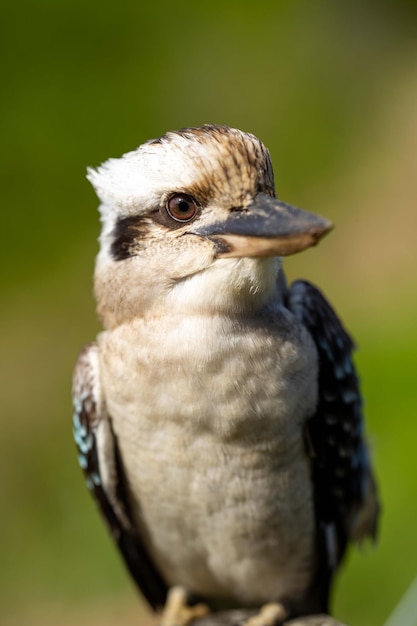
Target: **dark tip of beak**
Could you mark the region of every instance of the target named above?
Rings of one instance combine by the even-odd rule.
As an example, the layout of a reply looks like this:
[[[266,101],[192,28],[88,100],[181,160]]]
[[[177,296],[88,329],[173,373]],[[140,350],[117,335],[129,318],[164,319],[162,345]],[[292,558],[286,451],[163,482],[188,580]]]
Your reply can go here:
[[[233,211],[224,222],[219,222],[203,227],[198,233],[215,241],[218,249],[218,256],[227,257],[235,257],[284,256],[296,253],[316,244],[332,227],[331,222],[310,212],[291,206],[263,193],[259,193],[253,202],[244,209]]]

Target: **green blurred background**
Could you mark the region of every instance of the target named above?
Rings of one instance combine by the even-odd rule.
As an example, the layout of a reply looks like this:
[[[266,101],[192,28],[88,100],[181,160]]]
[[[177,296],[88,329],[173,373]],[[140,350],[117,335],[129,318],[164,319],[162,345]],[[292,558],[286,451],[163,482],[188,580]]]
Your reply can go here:
[[[2,79],[1,126],[2,219],[0,252],[3,271],[0,318],[1,353],[0,518],[0,622],[5,625],[123,625],[148,619],[87,493],[77,465],[70,427],[70,374],[79,349],[97,333],[91,279],[99,229],[96,199],[85,178],[85,167],[123,153],[169,129],[209,122],[225,123],[257,134],[272,150],[279,198],[329,217],[338,227],[319,247],[286,262],[290,277],[303,276],[318,283],[337,307],[361,348],[357,355],[366,399],[367,424],[384,504],[378,548],[350,552],[334,593],[336,615],[355,626],[378,626],[383,623],[417,573],[416,329],[417,211],[417,3],[318,2],[293,0],[245,2],[185,2],[161,0],[154,3],[95,0],[22,0],[1,8]]]

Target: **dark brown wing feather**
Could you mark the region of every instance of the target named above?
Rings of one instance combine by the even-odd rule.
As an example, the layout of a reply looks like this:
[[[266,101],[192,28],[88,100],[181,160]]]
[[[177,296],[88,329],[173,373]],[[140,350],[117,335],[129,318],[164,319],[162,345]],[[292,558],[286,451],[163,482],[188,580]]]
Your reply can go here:
[[[74,437],[77,445],[79,462],[83,470],[88,487],[95,499],[123,556],[129,571],[153,610],[160,609],[166,602],[167,586],[150,558],[130,516],[123,471],[116,438],[111,427],[111,419],[106,415],[99,385],[97,348],[96,344],[88,344],[83,350],[78,359],[74,373],[73,386],[73,402],[74,412],[73,417]]]
[[[306,435],[308,449],[311,455],[312,476],[314,488],[317,525],[322,555],[320,567],[322,579],[327,580],[328,588],[334,570],[341,561],[349,541],[360,541],[367,536],[376,537],[379,508],[373,475],[364,435],[362,412],[362,402],[358,379],[352,359],[353,342],[324,296],[317,288],[305,281],[298,281],[291,285],[287,298],[287,305],[294,315],[308,330],[316,345],[319,363],[319,397],[316,412],[308,421]],[[329,589],[323,593],[324,610]]]

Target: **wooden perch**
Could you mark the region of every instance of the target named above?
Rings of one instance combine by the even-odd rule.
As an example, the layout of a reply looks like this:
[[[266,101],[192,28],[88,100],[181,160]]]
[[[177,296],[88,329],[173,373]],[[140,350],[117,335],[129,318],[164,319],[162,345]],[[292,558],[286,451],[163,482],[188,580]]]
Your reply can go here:
[[[257,611],[240,609],[239,610],[225,611],[209,614],[193,621],[191,626],[242,626],[246,620],[256,614]],[[328,615],[314,615],[301,617],[294,619],[285,622],[285,626],[345,626],[343,623]]]

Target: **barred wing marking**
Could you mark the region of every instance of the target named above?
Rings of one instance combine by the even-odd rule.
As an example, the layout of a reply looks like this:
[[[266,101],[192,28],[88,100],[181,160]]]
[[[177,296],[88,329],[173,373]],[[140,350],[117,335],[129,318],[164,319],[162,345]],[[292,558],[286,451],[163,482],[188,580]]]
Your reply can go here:
[[[74,437],[78,450],[78,459],[85,476],[87,486],[96,500],[132,576],[150,605],[156,610],[164,606],[167,592],[167,586],[149,556],[141,538],[131,519],[122,464],[116,438],[113,432],[110,419],[106,412],[104,400],[100,384],[98,352],[97,344],[93,343],[86,345],[80,354],[74,371],[73,384],[73,421]]]
[[[305,281],[297,281],[291,285],[288,297],[288,306],[295,316],[308,330],[316,345],[319,363],[319,398],[316,412],[307,423],[307,435],[310,445],[312,469],[318,525],[324,531],[329,567],[334,570],[342,558],[348,541],[360,542],[367,537],[376,538],[379,507],[375,483],[363,431],[362,402],[358,379],[352,359],[354,344],[323,294],[314,286]]]

